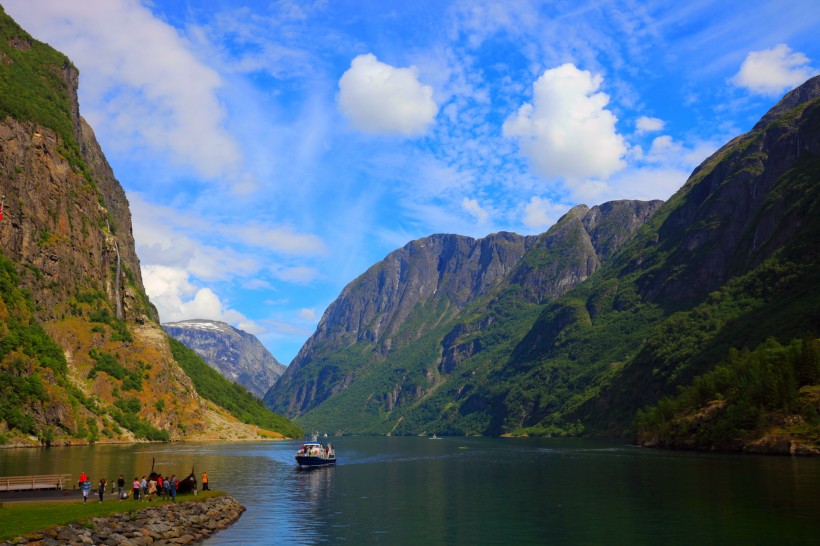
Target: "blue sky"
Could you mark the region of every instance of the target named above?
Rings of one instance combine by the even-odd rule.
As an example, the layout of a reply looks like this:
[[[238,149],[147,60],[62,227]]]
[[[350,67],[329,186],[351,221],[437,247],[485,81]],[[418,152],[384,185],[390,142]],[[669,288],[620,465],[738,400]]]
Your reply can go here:
[[[289,363],[344,286],[392,251],[417,238],[444,232],[480,237],[503,230],[526,234],[542,233],[576,203],[593,205],[614,199],[666,199],[683,184],[691,170],[727,140],[749,129],[786,91],[818,72],[820,65],[820,12],[815,1],[680,2],[362,1],[3,0],[5,10],[37,38],[66,53],[80,70],[80,104],[130,201],[138,253],[147,290],[164,322],[195,318],[221,319],[256,335],[282,363]]]

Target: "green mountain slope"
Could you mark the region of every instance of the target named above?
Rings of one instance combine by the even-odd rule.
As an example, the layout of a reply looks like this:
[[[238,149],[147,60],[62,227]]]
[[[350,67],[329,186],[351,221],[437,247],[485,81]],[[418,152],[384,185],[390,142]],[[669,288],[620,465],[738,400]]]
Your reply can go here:
[[[695,171],[685,186],[653,217],[613,262],[588,282],[548,307],[516,350],[495,387],[487,393],[504,392],[502,413],[507,416],[498,432],[518,429],[522,433],[549,433],[558,430],[581,430],[601,434],[629,435],[637,410],[675,392],[728,357],[730,349],[753,349],[772,336],[783,343],[820,333],[820,264],[816,241],[820,240],[820,81],[815,77],[783,100],[788,103],[798,94],[806,99],[787,109],[779,106],[751,132],[729,143]],[[567,391],[553,406],[544,402],[556,392],[555,372],[570,378]]]

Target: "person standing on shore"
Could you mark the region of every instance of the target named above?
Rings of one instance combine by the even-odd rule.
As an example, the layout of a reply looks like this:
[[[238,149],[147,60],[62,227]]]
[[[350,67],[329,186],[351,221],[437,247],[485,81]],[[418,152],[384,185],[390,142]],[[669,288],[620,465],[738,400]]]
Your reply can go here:
[[[134,479],[132,487],[133,489],[133,500],[138,501],[140,497],[140,483],[138,477],[135,476]]]
[[[146,476],[144,475],[140,483],[141,489],[142,498],[145,499],[147,495],[148,483],[147,479],[146,481]]]
[[[89,493],[91,489],[91,483],[87,478],[81,481],[80,486],[82,491],[83,501],[84,505],[86,503]],[[84,472],[82,476],[85,476]]]
[[[98,488],[99,502],[102,503],[103,501],[106,488],[107,482],[105,478],[101,478],[99,482]]]
[[[209,489],[207,472],[203,471],[201,480],[202,486],[202,490],[204,491],[208,491]]]
[[[169,488],[171,499],[172,497],[172,502],[175,502],[176,498],[177,488],[178,482],[176,478],[175,474],[172,474],[170,480],[169,479],[170,484],[170,488]]]
[[[148,502],[152,502],[153,498],[157,491],[157,481],[153,479],[148,481],[147,494],[147,498]]]
[[[125,480],[123,475],[121,474],[117,480],[117,495],[118,499],[122,499],[122,493],[125,487]]]

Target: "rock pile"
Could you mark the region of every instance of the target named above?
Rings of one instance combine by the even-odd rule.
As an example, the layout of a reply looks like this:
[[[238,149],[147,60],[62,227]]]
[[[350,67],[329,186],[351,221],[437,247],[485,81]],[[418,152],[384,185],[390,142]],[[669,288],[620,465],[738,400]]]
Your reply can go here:
[[[14,539],[0,544],[58,545],[69,544],[120,545],[124,546],[139,545],[182,545],[197,542],[229,526],[239,518],[246,509],[235,498],[225,495],[199,502],[195,501],[159,505],[132,513],[122,513],[103,518],[93,518],[87,522],[49,529]]]

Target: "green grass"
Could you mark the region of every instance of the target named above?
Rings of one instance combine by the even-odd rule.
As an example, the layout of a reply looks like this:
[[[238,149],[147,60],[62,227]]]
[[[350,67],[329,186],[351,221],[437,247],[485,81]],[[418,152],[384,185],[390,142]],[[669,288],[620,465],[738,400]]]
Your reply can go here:
[[[102,503],[97,502],[99,497],[90,493],[88,502],[84,505],[79,489],[72,500],[44,501],[3,502],[0,508],[0,540],[6,540],[43,530],[53,526],[62,526],[72,523],[90,522],[91,518],[108,516],[121,513],[130,513],[171,502],[167,500],[156,499],[153,503],[137,502],[130,499],[121,502],[109,497]],[[227,493],[215,490],[201,492],[197,495],[187,494],[176,497],[178,502],[194,501],[201,502],[210,498],[222,496]]]

